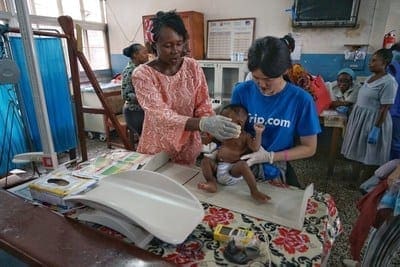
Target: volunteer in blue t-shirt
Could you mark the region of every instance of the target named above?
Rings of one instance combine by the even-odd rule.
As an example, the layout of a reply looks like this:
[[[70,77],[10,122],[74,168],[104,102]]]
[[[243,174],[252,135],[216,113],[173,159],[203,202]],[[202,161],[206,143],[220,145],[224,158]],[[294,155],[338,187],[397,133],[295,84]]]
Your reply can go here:
[[[391,48],[393,54],[393,58],[387,69],[388,73],[390,73],[395,79],[398,85],[395,99],[394,104],[390,107],[390,112],[392,120],[392,138],[391,151],[390,158],[393,159],[400,158],[400,41],[399,43],[394,44]]]
[[[279,166],[284,181],[290,185],[301,186],[288,162],[292,160],[307,158],[315,154],[317,145],[317,135],[321,130],[315,104],[310,94],[304,90],[284,80],[283,75],[291,66],[290,52],[286,44],[278,38],[267,36],[256,40],[249,49],[248,56],[248,68],[254,79],[236,85],[233,92],[231,103],[244,105],[250,114],[246,127],[247,131],[252,132],[254,123],[261,123],[265,125],[265,129],[262,139],[262,146],[260,150],[242,157],[251,166],[262,162],[265,178],[275,178],[274,174],[270,175],[272,166]],[[295,137],[299,137],[299,142],[295,142]]]

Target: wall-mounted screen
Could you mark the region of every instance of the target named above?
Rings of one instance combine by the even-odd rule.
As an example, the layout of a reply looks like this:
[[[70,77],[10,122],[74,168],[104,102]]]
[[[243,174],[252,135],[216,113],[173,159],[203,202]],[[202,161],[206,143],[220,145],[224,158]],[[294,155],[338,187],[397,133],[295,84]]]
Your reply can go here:
[[[292,23],[294,27],[352,27],[356,26],[360,0],[337,0],[333,1],[329,0],[295,0],[294,2],[292,18]]]

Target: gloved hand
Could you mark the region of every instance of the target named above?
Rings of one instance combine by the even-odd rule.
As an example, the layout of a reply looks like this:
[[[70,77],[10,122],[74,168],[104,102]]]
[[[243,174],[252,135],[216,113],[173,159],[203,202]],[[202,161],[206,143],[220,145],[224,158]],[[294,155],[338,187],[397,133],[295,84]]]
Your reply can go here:
[[[378,136],[379,138],[380,130],[382,130],[378,127],[374,126],[370,132],[368,136],[368,143],[371,144],[376,144],[377,142]]]
[[[343,114],[347,114],[347,113],[349,109],[349,107],[345,106],[338,106],[337,108],[336,106],[336,111],[339,113]]]
[[[272,164],[274,159],[274,152],[269,152],[267,151],[261,146],[259,150],[255,152],[248,154],[244,155],[239,159],[243,160],[247,160],[246,161],[249,166],[251,166],[255,164],[268,162],[268,163]]]
[[[200,131],[209,133],[217,139],[222,140],[239,137],[241,131],[241,127],[235,123],[231,122],[231,119],[224,116],[218,115],[207,117],[201,117],[199,125]]]

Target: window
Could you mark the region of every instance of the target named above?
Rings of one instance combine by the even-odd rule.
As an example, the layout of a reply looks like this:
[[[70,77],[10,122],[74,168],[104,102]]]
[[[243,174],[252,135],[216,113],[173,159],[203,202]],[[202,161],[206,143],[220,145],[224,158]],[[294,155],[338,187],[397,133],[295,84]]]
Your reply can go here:
[[[104,69],[108,68],[108,64],[104,64],[108,62],[107,55],[105,47],[106,39],[103,31],[88,30],[86,33],[86,37],[83,41],[85,54],[87,56],[92,68],[95,69]]]
[[[7,0],[0,0],[0,21],[2,24],[6,24],[11,17],[10,6],[10,2]]]
[[[28,5],[31,16],[31,21],[35,29],[49,29],[60,28],[56,18],[60,15],[67,15],[72,17],[75,24],[79,24],[82,28],[83,42],[83,51],[93,70],[109,69],[110,67],[106,34],[105,28],[106,29],[104,9],[104,0],[28,0]],[[5,0],[0,0],[0,2]]]
[[[71,16],[74,20],[83,20],[82,17],[81,12],[82,8],[78,8],[80,5],[80,1],[78,0],[62,0],[62,7],[63,11],[62,14]],[[34,0],[36,1],[38,0]]]
[[[0,0],[0,11],[7,11],[7,7],[5,1],[6,0]]]
[[[88,0],[84,1],[84,8],[83,10],[84,14],[84,19],[85,21],[98,22],[103,22],[104,20],[102,9],[103,11],[103,9],[100,3],[100,1],[96,0]]]
[[[57,3],[57,1],[53,0],[52,1],[44,0],[35,0],[30,7],[30,11],[32,15],[33,14],[41,16],[54,17],[58,17],[59,15],[59,9]]]

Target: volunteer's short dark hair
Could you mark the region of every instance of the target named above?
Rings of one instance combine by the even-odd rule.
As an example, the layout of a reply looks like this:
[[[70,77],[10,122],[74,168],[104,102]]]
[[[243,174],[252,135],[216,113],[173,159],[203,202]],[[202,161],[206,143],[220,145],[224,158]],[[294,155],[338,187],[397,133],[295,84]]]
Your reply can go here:
[[[132,54],[137,53],[142,47],[142,45],[138,43],[135,43],[123,49],[123,55],[127,57],[131,58]]]
[[[284,37],[280,38],[288,47],[290,52],[293,52],[295,48],[295,41],[293,37],[289,34],[285,35]]]
[[[387,65],[391,63],[393,56],[392,50],[383,48],[378,50],[374,53],[374,54],[380,57],[384,62]]]
[[[174,30],[179,35],[183,37],[183,41],[185,42],[188,38],[188,33],[183,22],[182,18],[177,14],[175,10],[166,12],[161,11],[157,12],[156,16],[152,19],[153,23],[153,27],[152,31],[154,40],[156,43],[158,39],[161,31],[162,27],[168,27]]]
[[[249,49],[248,54],[248,68],[250,72],[260,69],[263,73],[265,75],[270,78],[276,78],[280,76],[286,72],[292,65],[290,56],[290,52],[288,46],[281,39],[271,36],[267,36],[262,38],[256,39]]]

